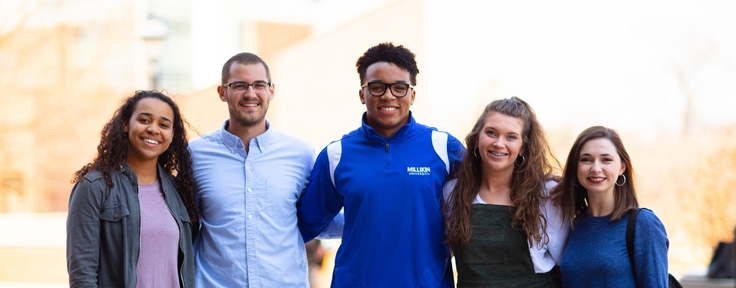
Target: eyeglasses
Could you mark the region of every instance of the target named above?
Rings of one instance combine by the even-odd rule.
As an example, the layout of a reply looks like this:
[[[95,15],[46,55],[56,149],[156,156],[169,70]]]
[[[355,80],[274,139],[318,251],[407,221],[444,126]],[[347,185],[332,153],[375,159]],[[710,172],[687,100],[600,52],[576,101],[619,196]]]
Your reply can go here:
[[[401,98],[407,95],[409,88],[414,89],[414,86],[404,83],[391,83],[373,82],[362,84],[361,88],[367,87],[371,95],[377,97],[383,96],[386,92],[387,88],[391,90],[392,95],[397,98]]]
[[[256,93],[260,93],[264,92],[271,86],[271,82],[261,81],[257,81],[251,84],[241,81],[238,81],[227,84],[228,88],[229,87],[235,92],[242,93],[247,91],[249,87],[253,87],[253,88]]]

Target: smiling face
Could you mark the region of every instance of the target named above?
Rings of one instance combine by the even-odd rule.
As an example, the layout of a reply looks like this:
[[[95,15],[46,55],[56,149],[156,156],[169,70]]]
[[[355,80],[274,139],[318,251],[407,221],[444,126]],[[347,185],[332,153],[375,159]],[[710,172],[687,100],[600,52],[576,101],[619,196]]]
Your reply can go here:
[[[272,83],[267,89],[261,90],[255,89],[255,87],[248,87],[243,91],[236,91],[231,87],[227,85],[235,82],[244,82],[248,84],[252,84],[258,82],[269,82],[265,68],[261,63],[251,64],[244,64],[235,62],[231,65],[229,79],[222,85],[218,86],[218,92],[222,101],[228,103],[230,118],[230,125],[238,125],[242,127],[252,127],[262,125],[265,129],[265,116],[269,106],[270,101],[274,95],[274,86]]]
[[[514,167],[514,162],[517,158],[523,146],[523,142],[522,138],[523,132],[523,120],[496,112],[491,112],[486,118],[478,140],[479,155],[482,160],[482,169],[484,173],[493,172],[506,172],[512,174]]]
[[[598,138],[587,141],[581,148],[578,163],[577,174],[577,178],[580,184],[590,193],[613,194],[615,184],[619,176],[626,170],[613,143],[608,138]]]
[[[380,135],[384,137],[391,137],[404,125],[408,123],[410,107],[413,103],[415,96],[414,88],[410,88],[406,96],[398,98],[393,95],[390,89],[386,89],[385,93],[381,96],[372,96],[367,87],[360,89],[359,95],[361,102],[366,105],[366,123],[374,129]],[[392,63],[386,62],[376,62],[368,67],[366,73],[363,83],[369,83],[378,82],[391,84],[396,83],[411,84],[410,79],[410,73],[406,70]]]
[[[128,122],[124,127],[124,131],[128,134],[129,148],[127,154],[126,162],[132,167],[148,162],[156,162],[159,155],[165,152],[170,146],[173,135],[173,128],[174,114],[172,108],[167,103],[155,98],[144,98],[139,100]]]

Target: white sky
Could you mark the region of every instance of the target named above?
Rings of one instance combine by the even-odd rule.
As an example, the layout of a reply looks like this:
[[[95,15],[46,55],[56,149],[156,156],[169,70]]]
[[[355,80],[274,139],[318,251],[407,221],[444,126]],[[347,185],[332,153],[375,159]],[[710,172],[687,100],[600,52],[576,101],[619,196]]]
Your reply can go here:
[[[495,99],[517,96],[531,103],[546,129],[570,129],[577,132],[589,126],[600,124],[648,137],[655,132],[676,132],[681,129],[685,103],[685,94],[678,77],[678,66],[691,77],[690,87],[695,96],[695,127],[711,127],[736,123],[736,63],[736,1],[622,1],[601,3],[596,1],[429,1],[425,2],[425,19],[427,44],[425,62],[419,66],[426,83],[418,83],[433,110],[433,123],[438,127],[448,126],[451,132],[459,117],[473,120],[484,105]]]

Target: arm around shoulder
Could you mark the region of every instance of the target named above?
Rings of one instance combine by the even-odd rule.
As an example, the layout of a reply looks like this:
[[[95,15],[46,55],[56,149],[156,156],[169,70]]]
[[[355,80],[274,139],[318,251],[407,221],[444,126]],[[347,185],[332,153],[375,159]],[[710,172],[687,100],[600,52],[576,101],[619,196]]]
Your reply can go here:
[[[560,207],[554,204],[551,198],[546,198],[541,208],[542,208],[547,221],[547,225],[546,230],[549,240],[547,244],[549,254],[551,255],[557,265],[560,265],[564,251],[566,247],[569,234],[571,229],[568,221],[564,221],[562,212]],[[542,195],[549,196],[549,191],[558,183],[554,181],[547,181],[545,190],[544,190]]]
[[[344,214],[341,210],[333,219],[329,224],[329,226],[317,236],[315,238],[324,240],[325,239],[340,239],[342,236],[345,223]]]
[[[310,241],[326,229],[335,218],[342,208],[343,204],[342,196],[338,192],[333,183],[331,174],[333,173],[327,151],[326,147],[319,155],[311,172],[310,180],[306,189],[302,194],[297,206],[298,226],[305,242]]]
[[[462,143],[456,138],[448,133],[448,141],[447,145],[448,149],[448,154],[452,167],[451,171],[451,175],[455,175],[456,171],[459,169],[466,150]]]

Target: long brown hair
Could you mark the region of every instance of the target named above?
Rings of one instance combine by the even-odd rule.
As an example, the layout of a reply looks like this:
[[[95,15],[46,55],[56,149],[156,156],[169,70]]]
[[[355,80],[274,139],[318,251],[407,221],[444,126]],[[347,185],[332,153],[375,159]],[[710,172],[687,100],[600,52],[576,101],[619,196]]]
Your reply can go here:
[[[512,227],[524,231],[530,242],[535,241],[542,243],[548,241],[546,232],[547,220],[540,210],[540,205],[546,196],[540,194],[545,187],[545,175],[559,170],[559,163],[552,153],[541,125],[537,120],[534,110],[524,101],[515,96],[508,99],[496,100],[487,105],[470,132],[465,139],[467,149],[457,175],[457,182],[444,207],[445,214],[450,216],[445,219],[447,230],[447,243],[462,247],[469,241],[471,234],[471,223],[472,203],[480,188],[481,180],[484,176],[481,167],[482,163],[480,158],[475,157],[473,151],[478,147],[479,135],[482,131],[485,121],[490,113],[496,112],[523,120],[523,131],[522,136],[523,144],[520,152],[525,158],[520,166],[515,166],[511,182],[511,196],[512,206],[516,207],[516,211],[513,216]]]
[[[184,204],[193,223],[198,222],[198,212],[194,196],[194,186],[191,155],[190,154],[185,126],[186,121],[182,116],[178,107],[172,99],[158,91],[145,91],[141,90],[125,100],[122,106],[117,109],[112,118],[102,129],[100,142],[97,148],[98,153],[95,159],[84,166],[73,175],[72,183],[79,182],[88,173],[98,169],[103,175],[109,190],[114,187],[111,176],[111,170],[116,169],[125,162],[129,147],[128,135],[123,129],[124,124],[128,123],[137,104],[141,99],[148,98],[158,99],[168,104],[172,109],[174,114],[173,127],[173,135],[171,145],[165,152],[158,156],[157,162],[164,170],[176,176],[179,182],[177,190]]]
[[[600,139],[609,139],[616,149],[622,163],[626,168],[623,174],[626,178],[625,182],[622,186],[614,185],[614,210],[611,216],[611,221],[618,220],[631,209],[638,207],[638,202],[635,190],[634,172],[631,160],[618,133],[612,129],[601,126],[594,126],[586,129],[578,135],[568,155],[563,174],[562,180],[553,192],[553,197],[556,205],[560,205],[563,213],[564,221],[569,221],[572,228],[578,216],[587,211],[588,194],[586,189],[578,183],[577,174],[580,156],[580,152],[584,144],[591,140]]]

